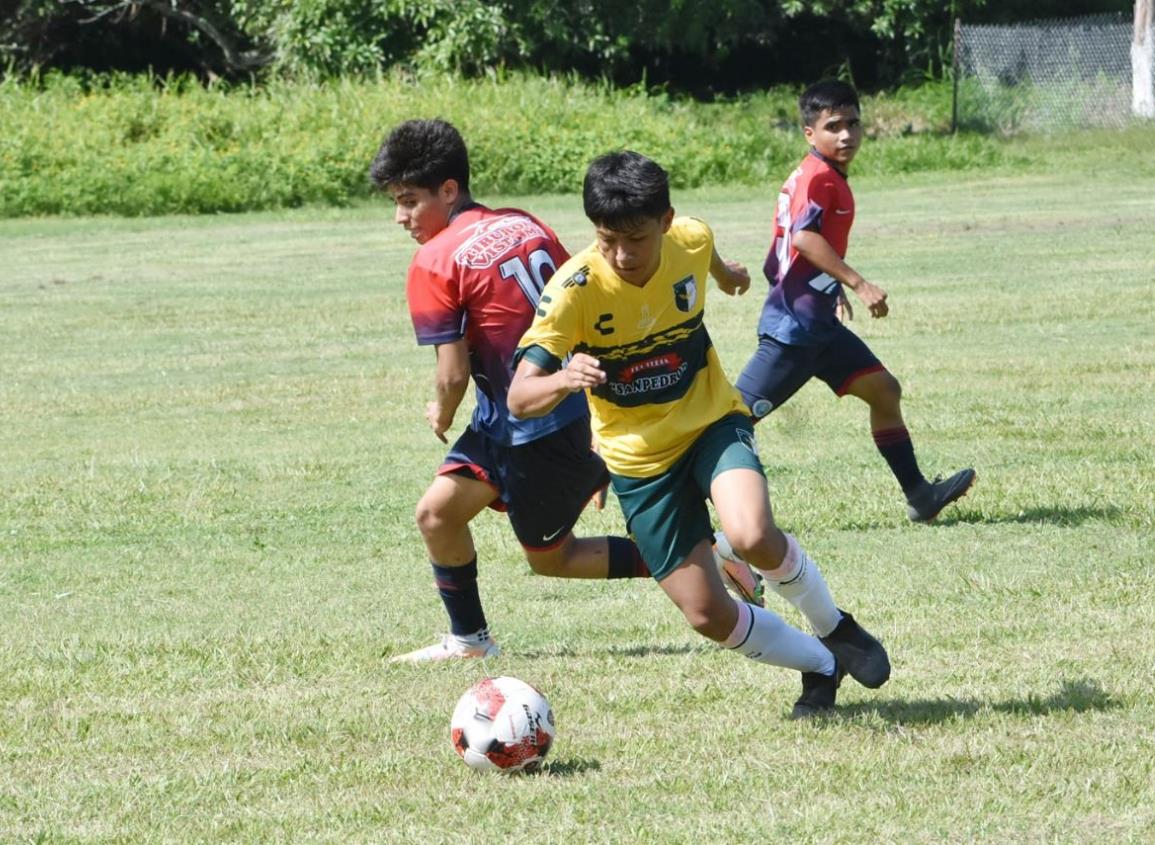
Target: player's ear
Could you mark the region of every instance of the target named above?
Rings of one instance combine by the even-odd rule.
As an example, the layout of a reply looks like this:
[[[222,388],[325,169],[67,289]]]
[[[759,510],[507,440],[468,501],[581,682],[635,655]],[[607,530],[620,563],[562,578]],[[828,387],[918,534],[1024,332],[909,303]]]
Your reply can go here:
[[[444,181],[438,188],[438,194],[441,200],[449,205],[454,205],[460,194],[460,187],[458,181],[451,178]]]
[[[670,228],[675,215],[675,209],[671,207],[662,215],[661,222],[662,233],[664,234],[668,232]]]
[[[814,145],[814,127],[810,125],[804,124],[803,127],[804,139],[812,146]]]

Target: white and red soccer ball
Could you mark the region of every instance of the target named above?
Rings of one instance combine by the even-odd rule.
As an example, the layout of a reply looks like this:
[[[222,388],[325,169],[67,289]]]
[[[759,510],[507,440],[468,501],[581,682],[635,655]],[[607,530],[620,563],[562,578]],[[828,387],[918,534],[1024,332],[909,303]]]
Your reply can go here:
[[[475,769],[499,771],[508,773],[537,771],[549,750],[556,733],[553,712],[547,700],[536,688],[515,678],[505,676],[481,680],[460,697],[451,719],[451,739],[454,748],[467,765]]]

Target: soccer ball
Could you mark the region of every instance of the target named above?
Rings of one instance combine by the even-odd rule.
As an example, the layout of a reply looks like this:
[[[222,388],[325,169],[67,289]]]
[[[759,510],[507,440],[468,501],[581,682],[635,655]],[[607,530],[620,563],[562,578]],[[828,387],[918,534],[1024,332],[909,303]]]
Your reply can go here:
[[[556,732],[553,713],[548,701],[535,687],[513,677],[495,677],[482,680],[469,689],[459,700],[451,718],[451,740],[454,748],[468,766],[478,770],[493,770],[508,773],[537,771],[549,750]]]

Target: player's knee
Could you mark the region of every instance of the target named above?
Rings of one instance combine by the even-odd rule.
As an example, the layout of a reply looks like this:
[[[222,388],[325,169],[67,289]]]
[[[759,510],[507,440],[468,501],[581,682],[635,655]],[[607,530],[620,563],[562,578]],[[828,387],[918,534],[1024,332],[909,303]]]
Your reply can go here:
[[[548,556],[526,552],[526,559],[533,575],[548,577],[563,577],[565,570],[565,561],[552,555]]]
[[[902,395],[902,388],[900,382],[891,374],[887,371],[886,375],[887,377],[886,382],[887,388],[896,402],[900,400]]]
[[[526,560],[535,575],[550,577],[575,577],[571,571],[576,564],[574,539],[571,534],[565,538],[561,544],[553,548],[541,550],[523,547]]]
[[[772,522],[767,524],[755,523],[745,526],[741,526],[732,533],[728,528],[725,535],[733,548],[741,558],[761,568],[780,562],[785,553],[785,541],[781,531],[776,528]]]
[[[422,536],[427,538],[435,536],[448,525],[445,516],[435,504],[423,497],[418,503],[415,510],[415,521]]]
[[[888,371],[882,371],[878,376],[875,393],[875,404],[888,408],[897,408],[900,402],[902,394],[902,387],[898,380]]]

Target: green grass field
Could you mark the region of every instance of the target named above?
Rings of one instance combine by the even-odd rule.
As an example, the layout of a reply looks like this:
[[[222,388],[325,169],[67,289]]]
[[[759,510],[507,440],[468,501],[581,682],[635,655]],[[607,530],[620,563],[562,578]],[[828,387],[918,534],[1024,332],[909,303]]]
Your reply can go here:
[[[486,610],[506,654],[489,664],[391,668],[383,658],[427,642],[445,626],[411,513],[443,450],[422,421],[433,355],[413,345],[402,284],[412,247],[384,207],[201,218],[0,221],[0,842],[663,843],[1132,843],[1155,841],[1155,516],[1154,194],[1127,164],[1096,172],[860,181],[851,261],[891,293],[892,317],[853,323],[904,383],[907,418],[926,472],[976,466],[978,486],[932,527],[908,524],[894,483],[870,441],[864,407],[812,384],[758,429],[777,515],[821,564],[837,598],[886,641],[895,664],[892,682],[877,692],[845,683],[838,717],[812,724],[786,721],[798,677],[722,651],[696,636],[651,582],[573,583],[532,577],[504,520],[487,513],[476,524]],[[531,778],[483,777],[464,767],[448,745],[448,717],[459,694],[485,672],[516,675],[544,689],[560,728],[547,771]],[[760,268],[772,195],[721,189],[677,195],[678,209],[713,222],[722,252]],[[727,370],[736,375],[752,348],[762,285],[742,300],[711,294],[707,319]],[[589,239],[576,197],[514,199],[546,217],[575,249]],[[612,507],[583,517],[582,533],[621,532],[620,514]]]

